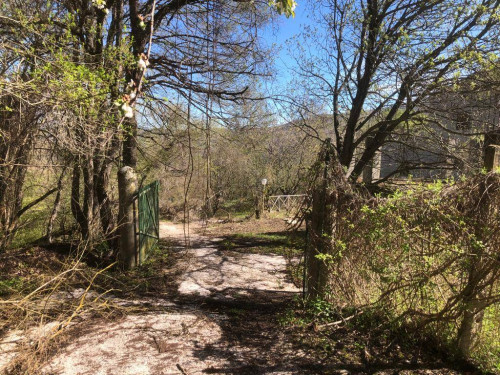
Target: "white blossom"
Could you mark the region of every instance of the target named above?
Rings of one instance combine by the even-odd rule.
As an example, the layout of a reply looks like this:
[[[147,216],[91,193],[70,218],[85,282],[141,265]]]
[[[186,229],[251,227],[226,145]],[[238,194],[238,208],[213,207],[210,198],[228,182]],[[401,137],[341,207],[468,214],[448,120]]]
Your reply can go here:
[[[138,67],[142,70],[145,70],[149,65],[149,61],[147,56],[143,53],[141,53],[138,58],[137,65],[138,63]]]
[[[122,115],[126,118],[133,118],[133,108],[127,103],[123,103],[121,107]]]
[[[146,63],[143,59],[139,59],[138,62],[138,66],[141,70],[145,70],[147,67]]]

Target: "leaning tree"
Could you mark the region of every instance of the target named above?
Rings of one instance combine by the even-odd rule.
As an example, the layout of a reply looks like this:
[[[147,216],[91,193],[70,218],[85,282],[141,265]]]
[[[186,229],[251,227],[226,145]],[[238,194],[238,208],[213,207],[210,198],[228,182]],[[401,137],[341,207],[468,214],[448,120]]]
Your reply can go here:
[[[302,34],[304,41],[315,40],[313,49],[294,43],[297,64],[296,79],[301,83],[295,85],[294,95],[284,99],[293,104],[292,113],[305,126],[313,116],[314,107],[322,114],[328,113],[336,154],[348,177],[356,179],[390,137],[408,127],[414,136],[425,124],[424,117],[434,103],[443,111],[442,102],[448,100],[452,88],[460,87],[461,78],[480,69],[487,69],[497,61],[500,2],[495,0],[454,1],[448,0],[416,1],[412,0],[323,0],[315,3],[313,11],[316,27],[311,26]]]

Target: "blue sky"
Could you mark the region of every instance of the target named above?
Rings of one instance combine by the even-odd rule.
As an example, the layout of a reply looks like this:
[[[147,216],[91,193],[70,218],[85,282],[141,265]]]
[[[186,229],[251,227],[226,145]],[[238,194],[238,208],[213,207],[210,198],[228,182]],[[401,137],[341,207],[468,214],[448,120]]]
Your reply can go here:
[[[298,0],[298,5],[295,11],[295,18],[287,18],[283,15],[278,17],[277,22],[263,30],[261,35],[268,46],[275,44],[280,48],[279,56],[275,56],[275,64],[278,75],[276,84],[283,85],[290,79],[290,73],[289,69],[294,65],[294,60],[289,57],[287,49],[286,41],[291,39],[302,31],[304,26],[312,23],[310,12],[310,8],[308,6],[308,0]]]

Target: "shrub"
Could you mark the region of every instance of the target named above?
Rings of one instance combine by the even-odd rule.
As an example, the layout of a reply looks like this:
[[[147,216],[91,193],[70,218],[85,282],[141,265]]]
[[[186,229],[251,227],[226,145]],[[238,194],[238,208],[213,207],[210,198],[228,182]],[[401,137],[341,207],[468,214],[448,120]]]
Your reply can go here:
[[[433,335],[465,357],[476,357],[491,368],[500,365],[500,328],[498,321],[500,306],[500,175],[492,173],[459,182],[450,181],[430,184],[413,184],[386,197],[366,198],[349,193],[349,199],[339,199],[339,190],[333,192],[341,204],[335,207],[332,234],[328,252],[316,255],[328,264],[328,298],[344,306],[376,307],[394,322],[410,326]]]

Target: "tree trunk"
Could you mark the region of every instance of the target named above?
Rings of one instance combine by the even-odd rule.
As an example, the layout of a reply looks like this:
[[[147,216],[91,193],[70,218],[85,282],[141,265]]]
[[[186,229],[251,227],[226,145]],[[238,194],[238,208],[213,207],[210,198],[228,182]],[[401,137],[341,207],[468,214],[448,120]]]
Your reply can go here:
[[[328,278],[328,265],[324,259],[320,256],[331,253],[331,241],[333,234],[333,226],[329,225],[333,213],[332,206],[327,204],[326,190],[324,186],[314,190],[312,199],[313,205],[311,219],[308,225],[309,236],[310,240],[307,249],[307,279],[306,283],[307,287],[307,297],[313,299],[319,298],[324,299],[327,290]]]
[[[137,124],[135,116],[130,119],[126,119],[124,123],[125,127],[123,147],[123,162],[124,166],[129,166],[135,170],[137,166]]]
[[[475,345],[482,326],[484,311],[487,305],[482,300],[484,291],[481,283],[489,272],[491,272],[491,265],[487,265],[487,256],[481,248],[469,249],[470,253],[468,261],[469,265],[466,285],[463,292],[463,299],[465,306],[460,327],[458,331],[457,339],[457,343],[460,354],[466,359],[470,358],[471,353]],[[487,181],[483,181],[479,187],[479,200],[475,205],[474,211],[469,215],[476,218],[476,238],[481,239],[488,237],[488,218],[492,214],[491,210],[492,206],[491,195],[494,189]],[[485,161],[486,167],[488,167],[486,159]]]
[[[7,158],[3,159],[6,166],[2,171],[2,184],[0,192],[0,206],[2,206],[0,221],[0,251],[10,246],[18,227],[19,212],[22,207],[24,183],[27,171],[27,166],[31,152],[32,140],[23,138],[24,140],[17,150],[10,161],[6,153]],[[11,167],[9,163],[13,164]]]
[[[99,173],[95,175],[95,192],[99,207],[99,213],[102,230],[110,249],[115,249],[117,246],[116,239],[116,235],[113,233],[115,228],[115,216],[113,215],[112,206],[108,193],[109,185],[109,181],[112,165],[110,164],[102,167]]]
[[[470,358],[471,353],[477,341],[477,337],[481,330],[483,317],[484,317],[484,308],[476,301],[469,301],[463,315],[461,324],[458,333],[458,348],[461,355],[465,358]]]
[[[83,204],[82,210],[83,210],[87,228],[87,235],[83,238],[92,243],[95,237],[96,233],[95,234],[96,229],[94,220],[96,207],[95,202],[94,195],[93,166],[93,162],[89,157],[86,161],[85,165],[82,165],[83,179],[83,191],[84,195]]]
[[[73,168],[72,177],[71,200],[71,210],[74,218],[80,229],[83,238],[87,239],[89,230],[87,221],[85,215],[84,211],[82,209],[80,199],[80,189],[81,171],[79,161],[75,161]]]
[[[64,176],[66,171],[66,166],[62,172],[58,180],[57,187],[57,191],[52,211],[47,225],[47,229],[46,236],[48,243],[53,243],[53,229],[55,221],[57,218],[60,207],[61,200],[62,184]]]

